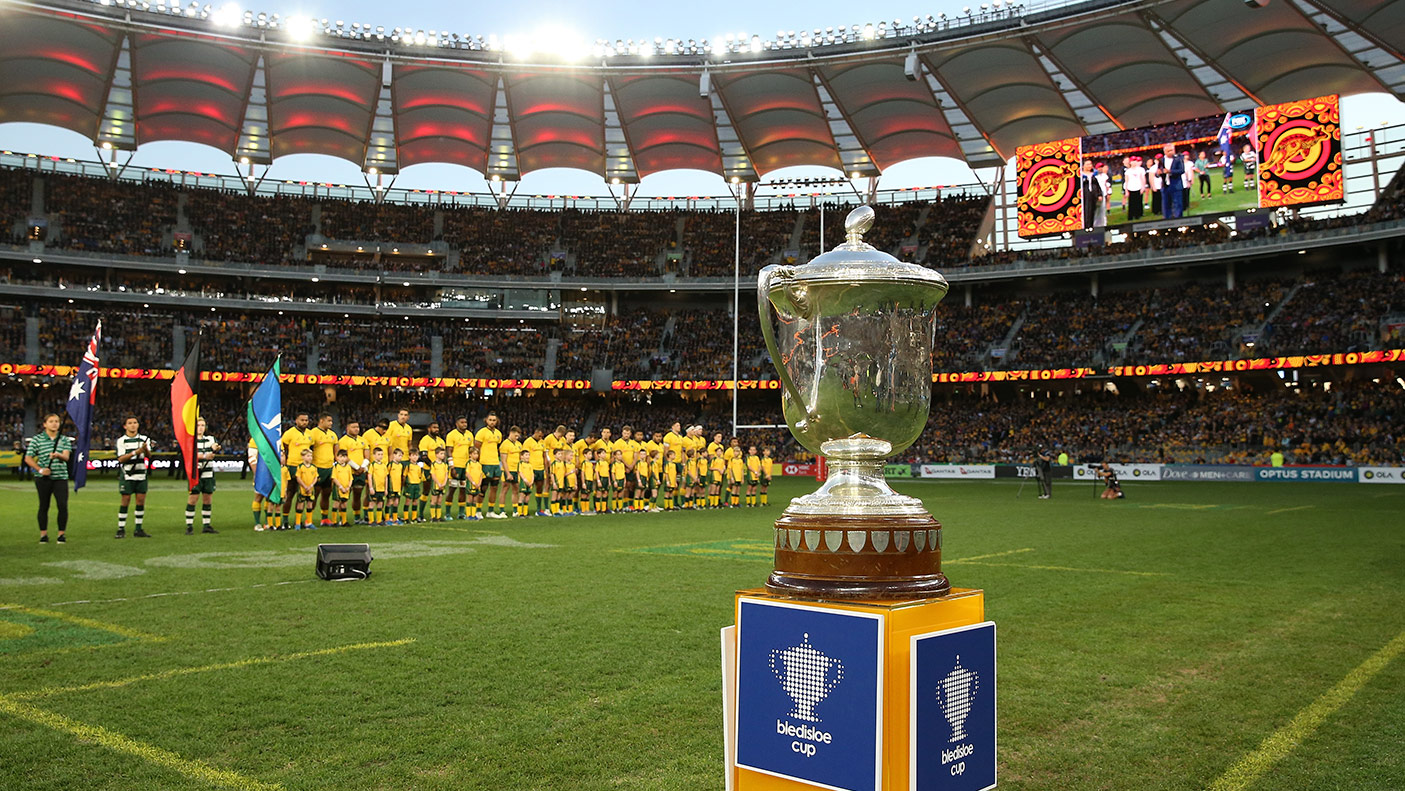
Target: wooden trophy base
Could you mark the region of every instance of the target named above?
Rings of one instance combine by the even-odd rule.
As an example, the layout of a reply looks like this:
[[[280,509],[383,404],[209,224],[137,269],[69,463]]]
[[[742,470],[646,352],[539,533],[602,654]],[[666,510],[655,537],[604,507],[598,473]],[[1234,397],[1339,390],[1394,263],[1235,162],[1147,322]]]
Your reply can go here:
[[[775,522],[775,568],[765,584],[768,592],[780,596],[827,600],[889,600],[925,598],[946,595],[951,586],[940,570],[941,526],[931,514],[896,516],[851,516],[787,514]]]

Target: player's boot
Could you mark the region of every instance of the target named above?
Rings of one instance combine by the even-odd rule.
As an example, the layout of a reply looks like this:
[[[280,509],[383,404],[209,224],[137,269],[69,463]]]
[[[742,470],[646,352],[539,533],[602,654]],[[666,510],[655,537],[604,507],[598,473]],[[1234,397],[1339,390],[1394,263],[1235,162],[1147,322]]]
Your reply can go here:
[[[125,529],[118,529],[114,537],[116,539],[121,539],[125,538]]]

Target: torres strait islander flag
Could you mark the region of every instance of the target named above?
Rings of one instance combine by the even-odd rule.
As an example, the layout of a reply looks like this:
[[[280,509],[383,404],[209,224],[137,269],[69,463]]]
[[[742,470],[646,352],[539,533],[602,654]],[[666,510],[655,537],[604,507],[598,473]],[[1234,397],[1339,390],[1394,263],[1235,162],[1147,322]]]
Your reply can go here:
[[[74,446],[72,478],[75,492],[86,484],[87,466],[91,441],[91,425],[96,396],[96,385],[99,374],[99,362],[98,351],[101,333],[101,322],[99,321],[83,355],[69,393],[66,409],[77,430],[77,438]]]
[[[257,452],[258,462],[255,467],[254,490],[275,504],[281,503],[281,489],[279,485],[282,466],[277,449],[281,439],[281,409],[280,358],[275,361],[248,403],[246,409],[246,418],[249,432]]]
[[[174,433],[188,481],[195,481],[195,448],[196,422],[198,417],[197,390],[200,373],[199,357],[201,337],[197,336],[191,349],[180,369],[176,371],[171,388],[171,408]]]

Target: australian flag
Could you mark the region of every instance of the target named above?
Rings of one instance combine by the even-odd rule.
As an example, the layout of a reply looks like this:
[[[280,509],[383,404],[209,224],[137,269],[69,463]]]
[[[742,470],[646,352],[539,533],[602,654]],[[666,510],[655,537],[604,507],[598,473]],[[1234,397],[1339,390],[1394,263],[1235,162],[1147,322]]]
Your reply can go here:
[[[72,478],[75,492],[85,485],[91,438],[91,421],[96,398],[96,388],[99,372],[99,359],[98,352],[101,334],[101,322],[99,321],[85,351],[71,387],[67,403],[67,411],[77,429]]]
[[[1227,159],[1233,159],[1232,146],[1232,119],[1235,114],[1231,112],[1226,114],[1218,131],[1217,136],[1217,143],[1218,147],[1223,153]]]

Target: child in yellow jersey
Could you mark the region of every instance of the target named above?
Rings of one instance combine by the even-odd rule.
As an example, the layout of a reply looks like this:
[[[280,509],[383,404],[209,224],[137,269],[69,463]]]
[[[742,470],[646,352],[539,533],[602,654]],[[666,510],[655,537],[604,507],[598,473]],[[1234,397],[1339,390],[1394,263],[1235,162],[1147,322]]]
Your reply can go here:
[[[349,452],[344,449],[338,449],[331,475],[333,502],[333,524],[348,525],[348,515],[347,506],[351,493],[354,471],[349,462]]]
[[[529,501],[534,492],[534,477],[531,451],[525,450],[520,452],[516,468],[518,487],[515,516],[529,517]]]
[[[688,458],[685,466],[686,478],[684,500],[684,508],[697,508],[701,507],[702,476],[700,474],[700,460],[697,455],[696,448],[689,447],[684,450]]]
[[[372,452],[372,461],[367,474],[367,498],[369,512],[366,519],[371,524],[381,524],[384,520],[386,500],[389,483],[389,467],[385,460],[385,448],[377,445]]]
[[[434,449],[434,460],[430,463],[428,485],[429,483],[429,520],[435,522],[443,522],[443,504],[450,477],[449,466],[447,462],[447,452],[445,447],[441,446]]]
[[[773,449],[768,446],[763,449],[763,454],[761,460],[761,472],[758,484],[758,504],[764,506],[768,504],[768,488],[772,479],[773,464],[772,455]]]
[[[633,475],[633,499],[632,506],[635,512],[642,512],[647,510],[646,504],[652,504],[652,499],[649,495],[651,474],[649,461],[644,452],[636,453]]]
[[[662,481],[664,500],[664,510],[671,510],[681,506],[679,499],[679,473],[677,461],[677,452],[668,449],[662,469]]]
[[[550,509],[553,516],[561,516],[562,502],[565,491],[565,461],[566,449],[558,448],[553,455],[553,460],[547,465],[551,481],[551,500]]]
[[[710,492],[709,499],[709,505],[714,508],[720,507],[726,470],[726,463],[719,444],[708,453],[709,483]]]
[[[580,505],[578,491],[578,472],[574,452],[568,449],[565,453],[565,470],[564,479],[566,488],[563,512],[569,516],[580,513]]]
[[[316,466],[312,464],[313,454],[311,447],[302,451],[302,462],[297,469],[296,477],[298,492],[295,508],[295,521],[297,529],[314,529],[312,512],[314,501],[316,497],[316,488],[320,474]]]
[[[484,473],[480,458],[480,452],[478,448],[472,448],[469,453],[469,458],[465,466],[465,479],[464,483],[467,491],[467,519],[477,521],[483,518],[477,513],[483,497],[483,485]]]
[[[598,511],[597,500],[599,493],[599,488],[597,480],[597,469],[594,457],[596,452],[586,447],[582,454],[580,478],[580,496],[586,503],[587,513],[594,513]]]
[[[625,510],[624,498],[628,471],[624,462],[622,451],[616,450],[611,454],[610,475],[611,510],[617,512]]]
[[[421,464],[420,453],[419,449],[411,449],[408,463],[404,466],[404,477],[401,495],[401,500],[404,511],[403,521],[410,522],[421,522],[425,519],[420,507],[422,490],[425,479],[425,469]],[[401,521],[398,517],[397,522]]]
[[[389,472],[389,488],[387,493],[386,522],[392,524],[401,524],[400,511],[405,474],[404,452],[396,447],[392,452],[391,460],[388,466]]]
[[[611,495],[611,485],[610,454],[602,449],[595,452],[596,478],[597,497],[595,501],[596,505],[596,512],[603,513],[608,512]]]
[[[757,506],[757,487],[761,478],[762,464],[761,458],[757,454],[757,449],[755,445],[748,446],[745,462],[746,506],[751,507]]]
[[[742,482],[745,476],[745,462],[739,454],[734,454],[727,462],[727,476],[729,492],[729,506],[735,508],[740,506]]]

